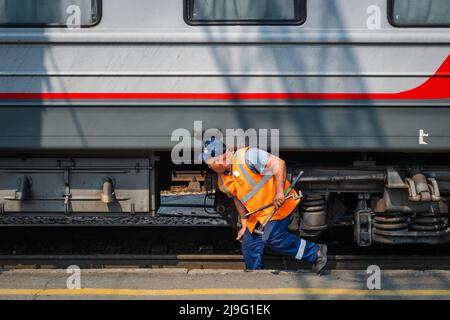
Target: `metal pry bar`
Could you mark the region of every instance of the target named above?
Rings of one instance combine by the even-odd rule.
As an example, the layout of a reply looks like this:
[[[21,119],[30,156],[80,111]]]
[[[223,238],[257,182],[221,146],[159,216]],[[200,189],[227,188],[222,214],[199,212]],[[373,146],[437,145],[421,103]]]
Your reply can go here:
[[[255,233],[259,235],[263,235],[264,233],[264,229],[268,223],[270,221],[277,211],[278,210],[274,208],[270,214],[265,220],[262,225],[258,228],[254,230]],[[285,197],[289,195],[289,194],[300,179],[304,172],[302,171],[300,171],[298,175],[293,181],[291,184],[291,186],[287,189],[285,193]],[[302,197],[301,195],[297,197]]]
[[[263,210],[271,207],[275,205],[273,203],[269,203],[253,211],[246,213],[243,217],[243,218],[247,218],[252,215]],[[299,195],[297,196],[293,195],[289,195],[289,196],[285,198],[285,200],[292,199],[297,200],[301,198],[303,196]]]

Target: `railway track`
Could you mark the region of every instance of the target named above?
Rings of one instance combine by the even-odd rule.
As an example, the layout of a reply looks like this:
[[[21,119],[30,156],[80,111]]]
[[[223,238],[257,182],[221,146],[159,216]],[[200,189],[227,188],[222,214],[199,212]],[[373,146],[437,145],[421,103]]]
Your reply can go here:
[[[0,270],[6,270],[30,268],[34,269],[39,268],[43,269],[52,268],[66,268],[72,265],[76,265],[82,268],[169,268],[204,269],[234,269],[241,270],[245,267],[241,255],[101,255],[0,255]],[[340,270],[363,270],[372,265],[376,265],[383,269],[437,270],[450,270],[450,256],[395,255],[330,255],[327,269]],[[266,269],[281,270],[302,270],[311,269],[309,264],[290,259],[270,256],[266,258]]]
[[[52,215],[44,216],[20,214],[11,216],[7,215],[0,215],[0,226],[20,226],[24,227],[41,226],[51,226],[55,227],[64,226],[92,226],[96,227],[101,226],[164,226],[168,227],[183,226],[204,226],[208,227],[221,226],[228,226],[228,223],[218,215],[214,214],[184,214],[175,212],[173,213],[161,214],[154,217],[140,214],[124,216],[120,215],[108,217],[88,216],[72,216]]]
[[[76,226],[54,227],[0,227],[0,270],[48,268],[66,268],[72,265],[76,265],[82,268],[169,268],[204,269],[227,269],[244,270],[244,264],[240,249],[240,243],[235,240],[235,233],[229,226],[217,226],[210,228],[200,225],[186,227],[181,226],[173,227],[118,227],[104,228],[98,227],[88,228]],[[333,238],[325,239],[329,246],[329,260],[328,269],[341,270],[364,270],[371,265],[376,265],[383,269],[450,270],[450,246],[433,247],[405,246],[400,248],[389,246],[375,246],[368,248],[361,248],[354,245],[344,230],[336,230]],[[265,265],[267,269],[280,270],[309,270],[311,265],[288,258],[273,256],[270,251],[266,253]]]

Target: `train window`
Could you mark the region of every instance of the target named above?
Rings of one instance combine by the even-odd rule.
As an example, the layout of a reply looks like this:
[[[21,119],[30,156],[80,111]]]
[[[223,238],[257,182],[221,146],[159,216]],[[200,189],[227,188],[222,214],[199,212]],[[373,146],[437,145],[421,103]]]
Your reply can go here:
[[[435,27],[450,26],[450,0],[390,0],[389,7],[389,18],[392,25],[399,27]]]
[[[101,0],[0,0],[0,27],[72,27],[89,27],[94,26],[99,23],[101,16]]]
[[[208,24],[221,25],[298,25],[304,23],[306,18],[306,0],[185,0],[185,19],[188,24],[195,25],[204,25]]]

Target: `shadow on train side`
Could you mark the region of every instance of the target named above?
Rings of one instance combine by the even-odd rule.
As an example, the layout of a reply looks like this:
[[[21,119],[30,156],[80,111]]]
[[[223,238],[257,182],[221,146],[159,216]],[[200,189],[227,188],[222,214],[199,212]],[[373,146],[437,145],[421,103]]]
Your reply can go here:
[[[0,79],[0,91],[6,93],[19,93],[23,92],[38,93],[57,92],[64,93],[68,92],[52,50],[55,44],[51,43],[47,36],[46,28],[33,28],[29,31],[42,40],[38,43],[22,43],[18,42],[4,43],[0,46],[0,70],[3,75]],[[46,131],[45,122],[53,120],[44,118],[48,108],[58,108],[58,106],[45,106],[44,100],[26,102],[10,100],[11,105],[1,107],[0,126],[0,139],[3,150],[9,150],[12,155],[19,154],[25,156],[29,153],[33,152],[41,153],[45,138],[46,140],[59,133]],[[74,111],[68,100],[60,100],[60,104],[68,108],[72,119],[72,123],[77,133],[76,138],[80,139],[79,144],[86,148],[87,143],[80,120]],[[6,21],[14,21],[17,12],[16,7],[11,7],[7,11],[7,2],[0,3],[0,9],[3,4],[2,17]],[[67,4],[59,3],[51,6],[61,6],[61,8],[52,8],[56,12],[66,12]],[[3,29],[8,32],[15,29]],[[27,15],[26,11],[19,14]],[[25,148],[27,154],[22,153]],[[70,32],[77,32],[76,29]],[[64,127],[63,122],[60,127]]]
[[[37,76],[36,73],[43,74],[47,71],[44,62],[46,53],[45,45],[22,44],[14,42],[12,43],[2,43],[0,47],[0,70],[2,75],[0,79],[0,88],[2,93],[22,92],[26,91],[31,92],[44,92],[52,87],[47,76]],[[0,140],[2,147],[2,153],[6,150],[10,150],[15,153],[30,145],[38,147],[41,143],[42,123],[42,110],[40,106],[34,106],[24,107],[22,103],[11,100],[11,104],[6,106],[2,106],[0,110]],[[0,1],[0,11],[2,20],[6,22],[16,21],[18,11],[8,7],[7,1]],[[3,27],[2,31],[9,34],[12,29],[4,29]],[[27,55],[32,51],[32,59]],[[39,33],[45,34],[45,30],[40,30]]]
[[[345,90],[353,92],[369,92],[364,77],[358,76],[360,70],[358,58],[351,44],[316,45],[312,44],[220,44],[207,44],[222,76],[220,80],[226,92],[323,92],[329,91],[330,84],[337,79],[326,74],[331,69],[354,75],[350,81],[347,76]],[[281,141],[294,141],[309,149],[317,147],[323,151],[324,147],[342,144],[342,136],[351,140],[357,137],[369,137],[373,148],[384,146],[383,128],[376,112],[370,106],[370,101],[365,101],[362,107],[335,106],[326,108],[313,101],[308,105],[288,107],[268,104],[264,107],[226,107],[226,113],[231,109],[236,120],[235,128],[280,129]],[[2,56],[0,67],[5,73],[1,80],[2,92],[57,92],[66,93],[66,80],[59,76],[45,76],[50,71],[58,75],[58,64],[53,55],[52,44],[4,44],[0,49]],[[46,110],[58,108],[46,106],[29,106],[25,108],[24,103],[2,108],[0,122],[1,144],[15,150],[20,150],[25,146],[34,146],[37,150],[54,135],[58,135],[57,126],[46,126],[45,123],[57,118],[45,117]],[[320,12],[323,33],[332,32],[338,29],[345,33],[346,26],[340,8],[335,1],[310,3],[312,10]],[[88,148],[88,142],[76,109],[67,103],[64,109],[69,110],[72,120],[65,119],[65,123],[70,123],[74,131],[70,138],[79,140],[77,145]],[[196,30],[202,30],[209,41],[214,42],[213,33],[219,27],[209,26],[197,26]],[[221,119],[204,119],[204,128],[210,127],[224,129]],[[283,28],[283,32],[290,33],[302,32],[303,26]],[[264,26],[250,28],[262,35],[270,29]],[[271,74],[249,76],[245,74],[262,69]],[[32,30],[45,39],[46,28]],[[232,78],[230,70],[238,70],[242,76]],[[319,75],[313,78],[305,74],[310,69]],[[61,122],[60,132],[69,132]],[[242,54],[244,47],[254,54]],[[293,70],[296,75],[284,76],[282,75]],[[329,119],[335,114],[338,109],[339,118]],[[314,53],[304,57],[303,52]],[[56,131],[47,132],[51,128]],[[313,13],[316,18],[319,13]]]
[[[264,79],[265,87],[258,87],[258,92],[330,92],[329,83],[332,76],[326,75],[334,70],[352,75],[351,79],[346,78],[345,87],[349,92],[361,92],[365,93],[369,91],[365,78],[359,75],[361,71],[355,50],[350,41],[348,44],[331,44],[327,45],[307,44],[244,44],[210,44],[212,54],[221,73],[223,84],[227,92],[256,92],[252,83]],[[357,137],[371,137],[371,148],[382,148],[385,144],[382,124],[376,112],[371,108],[371,101],[364,101],[360,107],[339,105],[339,118],[333,118],[337,106],[325,107],[313,100],[309,105],[287,107],[268,104],[264,107],[233,107],[234,118],[239,120],[232,129],[280,129],[280,140],[283,149],[283,139],[297,139],[304,148],[325,150],[342,143],[342,137],[347,137],[349,141]],[[341,13],[342,8],[332,1],[326,3],[320,2],[314,4],[313,9],[321,13],[320,19],[325,35],[339,30],[344,33],[347,27]],[[240,67],[239,72],[244,75],[256,70],[260,67],[269,66],[269,72],[280,76],[259,75],[235,77],[230,76],[230,70],[234,70],[236,66]],[[203,26],[203,31],[210,42],[214,42],[214,30],[221,27]],[[283,28],[283,33],[295,33],[302,32],[302,26]],[[240,48],[244,46],[249,49],[246,54],[236,55],[232,48]],[[214,119],[214,122],[209,123],[209,127],[225,129],[220,127],[220,119]],[[257,33],[261,36],[269,30],[265,26],[253,27],[258,29]],[[307,52],[308,46],[313,47],[313,55],[303,57],[302,52]],[[318,74],[317,78],[304,75],[309,69]],[[282,74],[293,70],[297,76],[284,76]],[[257,56],[250,54],[256,52]]]

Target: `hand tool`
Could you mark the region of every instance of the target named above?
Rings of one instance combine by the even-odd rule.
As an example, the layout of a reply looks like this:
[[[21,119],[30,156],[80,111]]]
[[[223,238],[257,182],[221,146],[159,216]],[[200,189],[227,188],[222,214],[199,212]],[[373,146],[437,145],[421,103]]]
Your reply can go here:
[[[243,217],[243,218],[247,218],[252,215],[263,210],[271,207],[275,205],[273,204],[275,203],[271,202],[253,211],[246,213]],[[297,200],[301,198],[303,196],[299,195],[298,196],[293,194],[285,198],[285,201],[289,199],[292,199]]]
[[[274,208],[270,214],[265,220],[261,226],[255,229],[254,230],[253,232],[257,234],[262,236],[264,234],[264,230],[269,221],[272,219],[278,209]],[[296,184],[297,184],[304,172],[302,171],[300,171],[300,172],[296,178],[295,178],[291,184],[291,186],[287,189],[285,193],[285,197],[287,197]],[[301,192],[299,196],[300,198],[302,197]]]

